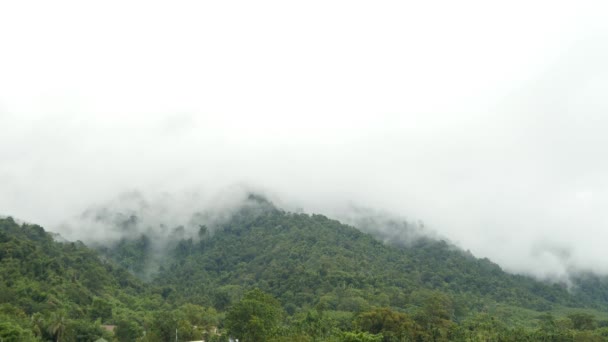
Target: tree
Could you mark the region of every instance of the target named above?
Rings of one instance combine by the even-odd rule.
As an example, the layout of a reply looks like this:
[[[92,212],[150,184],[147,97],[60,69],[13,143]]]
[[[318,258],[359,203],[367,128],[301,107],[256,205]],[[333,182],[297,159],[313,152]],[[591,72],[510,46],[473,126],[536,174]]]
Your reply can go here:
[[[14,323],[10,322],[0,322],[0,340],[4,342],[13,342],[34,341],[36,340],[31,332],[31,331],[26,330]]]
[[[90,314],[90,318],[94,320],[100,318],[103,322],[112,317],[112,305],[106,301],[100,298],[95,297],[93,300],[91,307]]]
[[[65,313],[61,311],[52,313],[49,319],[49,324],[47,328],[49,333],[55,340],[56,342],[60,342],[66,330],[67,324],[67,319]]]
[[[450,318],[453,316],[453,304],[451,299],[446,294],[436,291],[421,290],[412,293],[412,300],[422,308],[415,314],[415,320],[425,331],[428,335],[428,338],[434,341],[443,340],[447,340],[447,334],[453,323]]]
[[[592,330],[596,327],[594,316],[590,314],[579,312],[580,313],[575,313],[568,315],[568,317],[572,323],[572,327],[577,330]]]
[[[175,340],[176,332],[177,327],[178,329],[178,322],[176,318],[172,314],[170,311],[157,311],[154,315],[149,335],[146,335],[147,339],[153,341],[171,341]]]
[[[142,330],[140,326],[134,321],[125,318],[118,320],[115,332],[115,337],[121,342],[135,341],[142,334]]]
[[[70,320],[67,327],[66,332],[63,337],[63,340],[68,341],[94,341],[104,336],[105,331],[100,327],[99,322],[93,322],[86,320]]]
[[[316,308],[305,313],[301,313],[295,317],[292,317],[291,328],[296,334],[307,337],[312,341],[324,341],[328,340],[328,337],[338,330],[336,326],[336,320],[328,315],[322,310],[320,308]]]
[[[356,326],[363,331],[364,331],[374,334],[383,334],[383,341],[387,342],[409,340],[414,340],[416,337],[416,333],[417,327],[414,321],[406,314],[395,311],[388,308],[379,308],[359,314],[355,321]]]
[[[202,241],[206,240],[209,236],[209,231],[206,225],[199,225],[199,230],[198,232],[199,240]]]
[[[228,312],[226,319],[226,324],[229,334],[243,342],[251,342],[266,341],[275,334],[283,317],[283,311],[279,302],[270,295],[258,289],[255,289],[246,293],[241,301],[234,305]]]
[[[352,332],[346,332],[342,334],[341,341],[344,342],[382,342],[383,338],[382,334],[375,335],[367,332],[360,332],[356,333]]]

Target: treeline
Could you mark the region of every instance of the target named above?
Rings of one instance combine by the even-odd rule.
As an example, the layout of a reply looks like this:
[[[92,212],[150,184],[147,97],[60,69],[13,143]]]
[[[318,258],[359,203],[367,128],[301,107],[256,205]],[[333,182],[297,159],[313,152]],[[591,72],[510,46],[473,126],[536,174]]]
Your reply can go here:
[[[146,312],[169,307],[160,294],[154,292],[148,285],[144,284],[124,269],[111,262],[103,262],[97,253],[79,242],[60,243],[55,241],[51,235],[38,225],[17,224],[11,217],[0,219],[0,341],[93,341],[101,337],[111,340],[113,338],[110,332],[102,328],[102,324],[114,324],[129,317],[137,317],[142,322]]]
[[[449,298],[440,293],[426,292],[423,304],[413,313],[401,312],[391,308],[375,308],[350,315],[333,311],[325,311],[319,307],[293,315],[287,315],[278,301],[271,296],[257,289],[245,293],[242,300],[228,310],[225,320],[226,335],[218,336],[209,336],[210,340],[227,340],[227,336],[233,336],[244,342],[269,341],[337,341],[359,342],[442,341],[605,341],[608,337],[608,327],[599,325],[592,315],[584,313],[574,313],[563,319],[556,319],[549,314],[538,316],[539,328],[529,329],[509,327],[487,314],[481,313],[473,315],[461,322],[452,321]]]
[[[156,255],[146,235],[101,248],[102,255],[79,242],[58,242],[40,226],[16,223],[12,218],[0,219],[0,341],[95,341],[101,337],[109,341],[227,341],[230,336],[242,342],[257,341],[596,341],[608,339],[606,314],[599,319],[591,308],[606,310],[606,304],[596,298],[603,294],[595,288],[583,296],[573,296],[561,286],[540,283],[526,277],[509,275],[488,260],[480,260],[444,242],[425,239],[414,241],[405,247],[387,245],[353,228],[320,215],[292,214],[265,204],[262,208],[249,206],[237,212],[220,226],[212,229],[200,225],[197,239],[176,238],[168,243],[167,255]],[[160,264],[152,281],[142,281],[131,274],[149,277],[150,260]],[[565,308],[568,312],[551,315],[552,310]]]
[[[101,328],[100,320],[93,320],[68,318],[65,312],[54,312],[47,316],[38,313],[28,316],[24,312],[9,305],[3,305],[0,315],[0,338],[5,341],[94,341],[101,337],[109,341],[134,341],[151,342],[200,340],[222,342],[229,342],[229,337],[238,338],[241,342],[282,341],[380,342],[423,341],[604,341],[608,339],[608,328],[589,314],[575,313],[559,320],[549,314],[536,317],[540,327],[534,329],[508,326],[488,314],[476,314],[459,323],[451,320],[448,303],[441,293],[429,293],[425,303],[416,312],[406,313],[390,308],[376,308],[354,313],[325,310],[319,307],[291,315],[287,314],[279,301],[257,288],[244,294],[243,298],[224,313],[220,313],[213,309],[191,304],[187,304],[174,309],[161,309],[146,313],[139,313],[129,317],[121,316],[108,319],[117,325],[113,334]]]
[[[450,295],[455,302],[456,315],[461,316],[471,311],[480,311],[492,303],[501,303],[545,312],[559,306],[605,308],[608,304],[596,297],[571,295],[565,286],[542,283],[528,277],[511,275],[501,270],[499,266],[486,259],[479,259],[445,242],[421,238],[404,248],[383,244],[370,235],[321,215],[292,214],[270,207],[265,212],[241,210],[211,236],[203,225],[199,240],[190,239],[177,241],[172,252],[164,257],[165,262],[152,284],[170,289],[170,299],[180,302],[192,302],[224,309],[237,289],[259,288],[280,300],[289,312],[319,304],[338,311],[361,311],[373,306],[405,307],[412,302],[411,294],[422,289],[432,289]],[[123,244],[119,246],[130,249],[127,254],[147,258],[136,239],[131,245]],[[110,257],[126,253],[114,250]]]

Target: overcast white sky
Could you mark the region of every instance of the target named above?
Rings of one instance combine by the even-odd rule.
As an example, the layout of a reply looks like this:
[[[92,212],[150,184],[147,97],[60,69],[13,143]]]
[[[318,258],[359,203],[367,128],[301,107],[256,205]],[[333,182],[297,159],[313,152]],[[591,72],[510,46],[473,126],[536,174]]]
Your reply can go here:
[[[605,153],[608,146],[608,7],[601,1],[324,1],[102,1],[17,1],[0,3],[0,213],[43,224],[50,229],[87,207],[133,189],[174,192],[195,187],[216,190],[235,183],[248,184],[270,191],[290,205],[328,213],[350,201],[421,220],[477,255],[489,257],[511,271],[561,276],[568,267],[583,267],[608,274],[608,160]]]

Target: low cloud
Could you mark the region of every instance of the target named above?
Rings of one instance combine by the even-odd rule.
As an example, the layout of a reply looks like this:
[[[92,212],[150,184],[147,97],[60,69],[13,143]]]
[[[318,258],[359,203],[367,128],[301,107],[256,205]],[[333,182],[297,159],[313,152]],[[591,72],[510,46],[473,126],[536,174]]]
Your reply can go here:
[[[493,7],[479,3],[458,4],[439,14],[433,6],[392,3],[372,8],[360,2],[311,3],[297,7],[276,3],[244,4],[241,11],[227,5],[193,4],[168,8],[144,2],[130,6],[113,4],[92,9],[59,2],[35,14],[25,5],[0,5],[0,32],[16,32],[6,37],[0,67],[0,213],[36,223],[75,239],[116,239],[112,230],[83,230],[68,221],[101,205],[114,212],[145,211],[139,225],[154,225],[158,220],[187,226],[191,213],[231,201],[214,197],[232,187],[247,187],[265,194],[282,209],[316,212],[357,224],[346,208],[354,206],[390,213],[389,224],[407,222],[415,235],[422,221],[426,228],[481,257],[488,257],[510,271],[560,279],[576,268],[608,275],[608,252],[598,241],[608,240],[608,162],[604,158],[608,126],[606,24],[601,9],[586,3],[564,6],[552,2]],[[142,194],[115,200],[117,195],[135,190]]]

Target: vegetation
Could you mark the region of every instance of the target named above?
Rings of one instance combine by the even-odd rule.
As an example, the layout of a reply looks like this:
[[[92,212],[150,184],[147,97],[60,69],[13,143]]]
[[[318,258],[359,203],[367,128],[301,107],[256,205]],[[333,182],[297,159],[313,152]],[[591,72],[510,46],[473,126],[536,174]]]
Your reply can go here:
[[[0,219],[0,340],[5,341],[94,341],[102,337],[109,341],[226,341],[230,335],[243,342],[258,341],[602,341],[608,339],[608,293],[605,280],[586,274],[576,279],[577,292],[569,292],[564,286],[539,282],[527,277],[507,274],[487,259],[478,259],[444,241],[421,238],[404,245],[383,244],[370,235],[320,215],[294,214],[279,209],[256,197],[254,206],[246,206],[216,227],[201,226],[195,238],[184,238],[184,234],[174,234],[163,255],[153,255],[149,237],[145,234],[92,250],[80,242],[60,242],[38,225],[19,224],[11,218]],[[156,273],[149,273],[151,259],[159,263]],[[102,325],[113,326],[113,332],[103,329]]]

